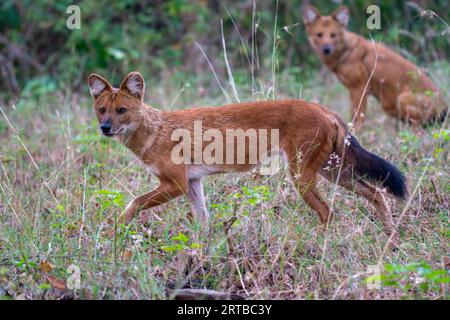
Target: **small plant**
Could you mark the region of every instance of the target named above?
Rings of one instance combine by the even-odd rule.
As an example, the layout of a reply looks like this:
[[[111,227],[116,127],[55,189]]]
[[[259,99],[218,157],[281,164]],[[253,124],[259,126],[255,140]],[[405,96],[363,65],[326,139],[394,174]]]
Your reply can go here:
[[[412,293],[418,294],[420,293],[425,294],[431,292],[439,294],[442,289],[442,286],[447,286],[450,281],[450,272],[443,269],[434,269],[428,264],[422,261],[423,262],[415,262],[404,265],[400,264],[385,264],[383,270],[379,275],[373,275],[365,279],[365,283],[373,283],[374,280],[378,280],[381,286],[388,287],[393,287],[402,290],[405,295]]]
[[[125,200],[125,196],[120,192],[111,190],[100,190],[95,193],[99,196],[100,204],[101,204],[100,208],[100,212],[104,212],[107,208],[115,207],[120,209],[124,208],[126,204]]]
[[[400,149],[402,153],[407,154],[413,153],[419,151],[420,147],[420,142],[418,138],[414,133],[407,131],[400,131],[399,134],[400,137],[402,142],[401,143]]]
[[[269,188],[266,186],[258,186],[250,187],[244,186],[241,188],[242,192],[243,193],[236,193],[234,196],[235,199],[242,199],[242,204],[245,205],[249,205],[253,207],[261,203],[262,202],[268,201],[271,197],[272,195]]]
[[[445,151],[445,145],[449,140],[450,142],[450,130],[446,129],[443,129],[439,131],[434,133],[433,132],[433,137],[435,140],[434,150],[433,155],[436,160],[438,160],[443,152]]]
[[[194,250],[194,251],[201,248],[201,245],[197,243],[193,243],[189,244],[190,240],[189,239],[186,235],[179,231],[178,235],[174,236],[170,239],[170,244],[161,246],[161,249],[167,252],[171,253],[183,251],[188,250]]]

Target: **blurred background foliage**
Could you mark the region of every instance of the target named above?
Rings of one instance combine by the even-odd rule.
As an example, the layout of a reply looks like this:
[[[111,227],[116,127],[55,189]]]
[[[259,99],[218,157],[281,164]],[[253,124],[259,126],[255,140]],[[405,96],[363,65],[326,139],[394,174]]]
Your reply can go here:
[[[227,55],[237,84],[251,80],[251,50],[254,49],[254,72],[256,76],[265,69],[296,74],[300,80],[308,77],[309,72],[316,71],[322,66],[308,44],[301,19],[301,7],[308,1],[294,0],[230,0],[222,1],[155,0],[85,1],[1,0],[0,5],[0,89],[2,96],[13,97],[19,92],[23,95],[42,95],[62,88],[72,91],[87,90],[84,85],[87,74],[91,72],[103,73],[117,84],[125,73],[136,69],[142,72],[148,80],[157,83],[162,79],[170,78],[183,84],[188,79],[206,86],[212,80],[211,67],[199,47],[203,49],[219,77],[227,77],[223,46],[223,39],[226,43]],[[347,5],[351,11],[350,30],[382,40],[422,66],[438,60],[448,60],[450,53],[448,26],[450,11],[450,2],[446,0],[392,1],[359,0],[335,1],[318,0],[309,2],[315,5],[324,13],[330,13],[341,4]],[[366,27],[366,7],[375,3],[381,7],[381,30],[370,31]],[[80,5],[81,12],[81,30],[70,30],[66,27],[67,7],[72,4]],[[256,30],[253,38],[252,25]]]

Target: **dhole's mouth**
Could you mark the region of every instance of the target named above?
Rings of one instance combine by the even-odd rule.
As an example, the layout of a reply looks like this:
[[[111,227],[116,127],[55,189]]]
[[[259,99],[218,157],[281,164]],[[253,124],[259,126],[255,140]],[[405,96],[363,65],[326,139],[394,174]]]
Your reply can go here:
[[[123,133],[125,128],[123,128],[123,127],[118,130],[119,131],[113,132],[109,132],[107,133],[103,132],[103,135],[107,137],[113,137],[118,135],[122,133]]]

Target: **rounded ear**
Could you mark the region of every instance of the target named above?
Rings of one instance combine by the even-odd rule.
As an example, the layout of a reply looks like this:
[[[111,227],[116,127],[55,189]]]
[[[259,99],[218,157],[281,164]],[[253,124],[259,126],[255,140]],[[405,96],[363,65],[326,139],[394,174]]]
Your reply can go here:
[[[94,73],[91,73],[88,78],[88,82],[90,89],[91,96],[95,99],[96,98],[102,93],[106,90],[111,90],[112,86],[110,85],[106,79],[99,75]]]
[[[333,12],[332,17],[338,21],[342,26],[346,28],[348,26],[349,18],[349,11],[348,7],[344,6],[342,6],[335,11]]]
[[[145,88],[145,83],[143,78],[141,74],[140,73],[135,71],[128,74],[123,80],[120,86],[120,90],[122,90],[126,91],[130,94],[141,100],[143,99]]]
[[[321,15],[318,9],[315,7],[311,5],[306,5],[303,10],[303,20],[306,25],[310,24],[317,20]]]

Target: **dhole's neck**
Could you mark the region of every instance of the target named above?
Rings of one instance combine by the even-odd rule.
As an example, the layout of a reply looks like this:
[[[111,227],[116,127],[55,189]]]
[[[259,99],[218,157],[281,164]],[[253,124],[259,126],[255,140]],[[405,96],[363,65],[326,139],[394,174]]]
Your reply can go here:
[[[158,132],[162,125],[163,120],[161,111],[144,104],[140,112],[138,122],[136,122],[135,126],[129,133],[122,135],[120,139],[122,143],[139,157],[142,158],[144,154],[148,151],[155,140]]]

